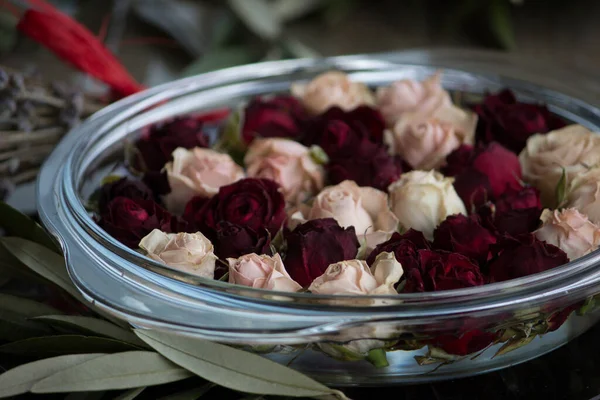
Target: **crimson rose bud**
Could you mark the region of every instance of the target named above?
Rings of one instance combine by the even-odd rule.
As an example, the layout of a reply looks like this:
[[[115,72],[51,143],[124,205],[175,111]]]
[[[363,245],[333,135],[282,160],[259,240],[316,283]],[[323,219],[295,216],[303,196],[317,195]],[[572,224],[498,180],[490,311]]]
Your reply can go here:
[[[496,212],[507,212],[511,210],[534,208],[537,209],[542,209],[539,189],[529,186],[515,190],[511,189],[506,192],[495,201]]]
[[[279,231],[286,217],[285,209],[285,200],[279,190],[279,185],[273,181],[265,179],[246,178],[220,188],[218,193],[208,200],[200,198],[194,198],[189,201],[184,212],[184,217],[187,221],[192,222],[204,232],[207,229],[215,231],[221,220],[249,228],[257,232],[263,229],[267,229],[273,237]]]
[[[455,190],[465,205],[467,212],[471,213],[479,207],[487,202],[492,197],[491,192],[492,194],[489,178],[484,174],[474,169],[470,169],[456,176],[453,185]]]
[[[449,154],[446,158],[446,164],[441,169],[442,173],[447,176],[456,176],[465,171],[471,166],[471,159],[473,154],[474,148],[473,146],[463,144],[455,150]]]
[[[124,197],[115,197],[107,206],[105,212],[101,214],[99,225],[118,241],[131,248],[138,248],[139,241],[154,229],[158,229],[164,232],[171,233],[176,233],[185,230],[179,220],[152,200],[136,199],[131,199]]]
[[[562,119],[552,114],[545,105],[530,104],[518,102],[515,96],[510,90],[506,89],[494,95],[487,95],[482,103],[475,106],[474,110],[478,115],[477,137],[484,142],[498,142],[513,152],[519,154],[526,144],[528,138],[537,133],[544,133],[564,127],[565,123]]]
[[[581,302],[574,305],[565,308],[555,313],[549,318],[547,322],[548,326],[548,332],[553,332],[560,328],[566,321],[573,311],[575,311],[583,305]]]
[[[244,111],[245,112],[241,135],[244,142],[248,144],[256,137],[275,137],[290,138],[294,139],[300,136],[308,118],[306,111],[299,101],[295,97],[287,95],[282,95],[267,99],[257,97],[250,101]]]
[[[314,279],[322,275],[330,264],[345,260],[355,259],[358,251],[359,245],[355,232],[354,227],[344,228],[340,227],[335,219],[328,218],[324,219],[314,219],[298,226],[292,231],[286,230],[283,235],[287,243],[287,251],[284,264],[291,277],[302,286],[309,286]]]
[[[125,197],[131,199],[139,199],[150,200],[153,198],[153,194],[149,188],[141,182],[136,180],[131,180],[125,177],[123,177],[115,181],[104,184],[100,189],[98,200],[98,206],[100,213],[104,213],[106,210],[109,202],[116,197]]]
[[[448,217],[438,226],[434,232],[434,248],[462,254],[478,262],[480,266],[484,266],[490,256],[490,246],[496,242],[496,237],[487,229],[482,226],[477,215],[473,215],[468,217],[463,215],[453,215]]]
[[[483,285],[484,281],[481,273],[479,267],[475,264],[467,257],[457,253],[451,253],[443,251],[419,250],[418,253],[419,268],[410,268],[405,272],[406,282],[403,292],[425,292],[458,289],[463,288]]]
[[[460,336],[450,335],[445,335],[439,336],[433,339],[430,344],[445,351],[447,353],[452,355],[463,356],[478,352],[484,349],[494,342],[497,338],[498,334],[475,329],[464,332]]]
[[[266,229],[262,228],[257,232],[248,227],[242,226],[228,222],[223,221],[217,224],[215,238],[210,238],[215,248],[215,253],[220,259],[233,258],[237,258],[243,255],[253,253],[271,255],[270,242],[270,237]]]
[[[562,265],[568,263],[569,259],[564,251],[557,247],[537,239],[533,233],[519,235],[518,237],[505,237],[501,239],[492,247],[492,251],[498,256],[489,263],[489,274],[490,282],[499,282],[539,273]]]
[[[431,245],[421,232],[413,229],[410,229],[403,234],[396,232],[392,235],[390,239],[376,246],[367,258],[367,262],[370,266],[374,263],[377,256],[383,252],[391,252],[395,254],[395,258],[402,264],[404,270],[414,267],[419,267],[417,250],[424,249],[431,250]]]
[[[484,227],[493,232],[498,236],[503,235],[517,236],[523,234],[535,231],[540,225],[540,217],[542,212],[541,208],[534,207],[532,208],[519,208],[502,211],[497,211],[492,203],[481,207],[477,213],[480,218]]]
[[[484,174],[488,177],[493,195],[497,197],[501,195],[508,189],[521,187],[520,181],[522,174],[518,156],[497,143],[493,142],[485,146],[479,147],[475,150],[472,161],[472,168]]]
[[[150,127],[149,131],[138,140],[136,145],[148,170],[153,171],[160,171],[166,163],[172,160],[172,153],[176,148],[181,147],[188,149],[196,147],[208,147],[209,143],[208,137],[203,132],[203,123],[200,119],[191,117],[180,117],[167,122],[156,124]]]

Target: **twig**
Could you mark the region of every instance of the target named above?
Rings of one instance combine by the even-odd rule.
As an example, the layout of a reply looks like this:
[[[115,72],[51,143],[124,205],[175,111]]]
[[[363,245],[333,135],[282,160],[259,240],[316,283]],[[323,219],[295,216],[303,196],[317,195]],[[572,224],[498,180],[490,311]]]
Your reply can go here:
[[[66,131],[64,127],[53,127],[27,133],[16,131],[0,131],[0,149],[8,148],[19,144],[46,143],[52,143],[57,141]]]
[[[8,151],[3,153],[0,152],[0,161],[7,160],[13,158],[28,159],[26,158],[32,156],[41,154],[46,155],[50,153],[54,149],[54,145],[50,144],[51,145],[43,145],[13,150]]]
[[[39,168],[33,168],[35,169],[28,170],[8,178],[16,185],[30,181],[36,178],[39,172]]]

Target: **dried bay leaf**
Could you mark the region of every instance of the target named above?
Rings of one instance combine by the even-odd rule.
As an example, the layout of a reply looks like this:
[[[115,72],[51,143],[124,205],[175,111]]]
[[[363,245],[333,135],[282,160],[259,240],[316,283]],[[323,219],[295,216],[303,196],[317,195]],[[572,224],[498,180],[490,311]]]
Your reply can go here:
[[[26,215],[15,209],[6,203],[0,201],[0,228],[2,228],[6,231],[7,235],[20,237],[28,239],[45,247],[55,252],[59,250],[54,240],[47,232],[47,231],[38,224],[32,219]]]
[[[5,344],[0,346],[0,354],[13,354],[39,358],[51,357],[60,355],[94,353],[114,353],[135,350],[139,348],[124,342],[108,338],[77,335],[56,335],[54,336],[48,336],[34,337]]]

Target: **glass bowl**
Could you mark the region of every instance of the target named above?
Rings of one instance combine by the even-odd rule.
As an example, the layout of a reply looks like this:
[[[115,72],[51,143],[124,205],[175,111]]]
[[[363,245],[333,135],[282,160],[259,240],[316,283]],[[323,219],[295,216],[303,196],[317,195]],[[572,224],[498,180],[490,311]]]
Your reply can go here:
[[[587,101],[585,91],[565,94],[535,83],[529,75],[525,81],[516,74],[499,75],[488,72],[493,63],[457,63],[450,58],[438,58],[436,65],[418,64],[413,54],[408,60],[401,54],[387,54],[269,62],[226,69],[170,83],[122,100],[102,110],[67,135],[44,165],[38,180],[38,209],[42,222],[58,239],[66,256],[68,271],[76,286],[93,305],[138,327],[177,331],[184,334],[245,347],[297,369],[331,385],[375,385],[422,382],[472,375],[505,367],[537,357],[560,346],[585,331],[600,318],[600,313],[594,312],[594,295],[600,292],[600,253],[595,252],[559,268],[515,280],[459,290],[391,296],[329,296],[300,293],[282,293],[248,288],[191,276],[157,263],[120,244],[97,225],[84,207],[85,201],[122,159],[125,146],[140,135],[145,126],[177,116],[225,107],[235,107],[249,97],[288,90],[291,82],[308,80],[320,73],[333,69],[343,70],[353,78],[374,87],[402,78],[423,79],[443,67],[443,87],[466,96],[474,96],[508,87],[522,100],[547,103],[551,112],[600,132],[600,111]],[[502,342],[466,356],[450,355],[433,346],[422,346],[440,337],[467,341],[473,332],[492,334]],[[367,344],[377,338],[387,350],[387,368],[377,354],[368,353],[368,357],[377,367],[347,351],[351,345]],[[482,64],[487,66],[487,73],[477,72]],[[418,54],[418,61],[428,59]]]

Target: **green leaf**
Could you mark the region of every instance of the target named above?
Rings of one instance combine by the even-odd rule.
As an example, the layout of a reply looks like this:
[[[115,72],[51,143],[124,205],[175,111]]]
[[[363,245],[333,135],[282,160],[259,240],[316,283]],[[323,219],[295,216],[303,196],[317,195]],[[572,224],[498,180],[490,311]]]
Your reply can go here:
[[[9,343],[0,346],[0,354],[14,354],[31,357],[40,358],[50,357],[69,354],[99,353],[114,353],[139,349],[137,347],[127,343],[108,338],[77,335],[55,335],[30,338]]]
[[[357,7],[359,3],[358,0],[329,0],[327,6],[324,11],[325,22],[332,25],[337,24],[353,12]]]
[[[158,400],[195,400],[199,398],[208,392],[212,388],[216,386],[213,382],[209,382],[199,387],[162,397]]]
[[[0,11],[0,54],[7,53],[13,49],[17,42],[17,38],[18,36],[17,32],[16,27],[18,20],[16,17],[9,13],[4,11]]]
[[[35,320],[45,322],[53,326],[61,327],[69,329],[74,329],[80,333],[104,336],[140,347],[146,347],[146,344],[130,331],[119,327],[107,321],[97,318],[81,316],[57,315],[46,315],[35,318]]]
[[[79,391],[89,391],[137,388],[144,386],[153,386],[182,380],[194,376],[191,372],[179,367],[155,352],[143,351],[128,352],[106,355],[90,360],[71,368],[65,369],[53,374],[33,385],[31,392],[36,393],[53,393]]]
[[[0,340],[6,340],[11,341],[48,335],[52,332],[45,326],[36,322],[27,320],[27,317],[18,314],[4,309],[0,309]]]
[[[325,0],[304,0],[300,1],[296,0],[276,0],[271,7],[280,21],[289,21],[300,18],[319,10],[325,5]]]
[[[85,301],[73,284],[70,279],[67,272],[64,260],[62,256],[37,243],[16,237],[2,237],[0,242],[4,244],[5,248],[24,264],[32,270],[60,287],[66,291],[79,301],[85,304]]]
[[[60,252],[58,247],[53,238],[39,225],[33,220],[24,214],[15,209],[6,203],[0,201],[0,228],[4,229],[8,236],[14,236],[26,239],[39,244],[55,252]]]
[[[11,253],[10,253],[0,241],[0,273],[4,276],[17,278],[34,283],[38,283],[48,285],[50,282],[38,274],[35,273],[21,262]]]
[[[280,43],[284,51],[284,56],[292,58],[318,58],[322,55],[298,40],[290,38],[287,38]]]
[[[84,362],[103,356],[103,354],[79,354],[77,355],[69,355],[50,358],[33,362],[16,367],[0,375],[0,397],[10,397],[25,393],[31,390],[34,384],[43,379],[60,371],[83,363]]]
[[[145,390],[146,386],[143,387],[135,388],[128,390],[120,395],[114,398],[113,400],[131,400],[138,396],[141,392]]]
[[[264,0],[227,0],[229,6],[237,16],[253,33],[262,38],[268,40],[273,40],[280,36],[282,28],[280,19],[271,6]]]
[[[294,370],[257,355],[213,342],[185,337],[171,333],[150,331],[136,329],[134,332],[144,341],[168,359],[207,380],[228,388],[244,392],[261,394],[300,397],[311,397],[331,394],[344,395]]]
[[[505,0],[490,0],[488,12],[489,28],[494,36],[499,45],[505,49],[509,50],[514,48],[516,43],[511,18],[511,12],[509,3]]]
[[[0,293],[0,310],[4,309],[25,317],[36,317],[49,314],[63,314],[63,313],[45,304],[24,298]]]
[[[532,335],[525,337],[517,336],[507,341],[496,353],[492,358],[509,353],[510,352],[518,349],[530,343],[538,335]]]
[[[557,202],[558,206],[561,206],[564,202],[566,197],[567,191],[567,180],[566,171],[564,167],[560,167],[562,168],[562,172],[561,177],[558,182],[555,190]]]
[[[103,398],[105,393],[106,392],[100,391],[93,391],[89,392],[78,392],[72,393],[66,396],[64,400],[99,400]]]
[[[381,349],[374,349],[370,350],[366,359],[368,361],[374,366],[377,368],[383,368],[389,366],[389,363],[387,359],[385,350],[380,348]]]
[[[221,69],[249,63],[257,61],[259,57],[257,56],[256,52],[246,46],[231,46],[229,47],[215,48],[207,52],[199,59],[186,67],[182,73],[182,76],[186,77]]]

